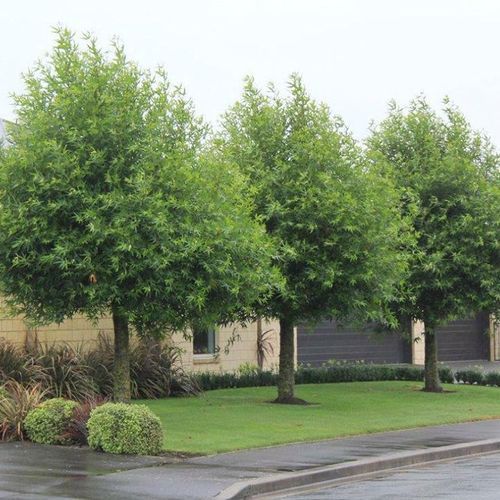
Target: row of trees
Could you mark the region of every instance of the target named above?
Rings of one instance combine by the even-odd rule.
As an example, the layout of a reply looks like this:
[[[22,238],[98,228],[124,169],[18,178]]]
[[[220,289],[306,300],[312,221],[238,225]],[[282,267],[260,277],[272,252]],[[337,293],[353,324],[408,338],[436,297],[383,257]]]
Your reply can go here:
[[[499,157],[488,140],[472,130],[458,110],[445,101],[444,114],[436,114],[422,97],[403,110],[393,105],[387,118],[373,130],[365,145],[358,144],[340,118],[332,115],[328,107],[311,99],[298,76],[290,77],[288,94],[283,98],[272,86],[263,92],[248,78],[241,99],[224,115],[216,133],[198,116],[181,88],[172,86],[162,70],[150,74],[127,59],[121,46],[115,44],[111,55],[102,52],[90,36],[82,49],[69,31],[60,29],[52,55],[24,76],[26,91],[16,97],[17,125],[11,128],[11,144],[0,153],[0,286],[13,308],[37,323],[58,322],[79,312],[94,320],[111,310],[115,329],[115,399],[126,400],[130,397],[128,346],[130,325],[140,335],[160,338],[172,330],[186,330],[191,324],[242,322],[261,316],[280,319],[280,372],[277,402],[296,402],[293,384],[294,325],[331,317],[375,321],[389,328],[399,328],[412,318],[426,322],[426,391],[440,391],[436,362],[435,326],[475,309],[497,310],[499,302]]]

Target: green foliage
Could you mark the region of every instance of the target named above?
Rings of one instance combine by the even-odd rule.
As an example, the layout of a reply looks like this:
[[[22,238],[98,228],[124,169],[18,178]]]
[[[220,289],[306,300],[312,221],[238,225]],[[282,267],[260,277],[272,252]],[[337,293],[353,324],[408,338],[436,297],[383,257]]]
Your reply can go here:
[[[484,381],[486,385],[493,386],[499,386],[500,388],[500,372],[489,372],[484,375]]]
[[[243,363],[238,367],[237,372],[240,375],[255,375],[263,371],[258,365],[253,364],[249,362],[244,362],[246,363]]]
[[[203,372],[195,375],[197,381],[202,390],[211,390],[231,388],[252,387],[271,386],[276,385],[277,379],[277,375],[270,371],[258,370],[254,371],[248,371],[232,373],[229,372],[225,373]]]
[[[223,132],[217,143],[224,156],[239,165],[249,177],[255,202],[255,215],[261,219],[278,246],[280,255],[274,261],[286,280],[284,289],[272,296],[263,309],[264,316],[286,317],[293,323],[333,317],[359,316],[363,318],[380,318],[383,304],[393,296],[393,286],[400,281],[405,257],[398,251],[402,241],[402,223],[397,206],[397,195],[389,179],[384,179],[364,158],[362,152],[340,118],[332,115],[327,107],[311,99],[299,77],[293,75],[289,81],[289,95],[282,99],[272,86],[268,93],[258,90],[251,79],[247,80],[241,100],[232,107],[223,120]]]
[[[91,448],[111,453],[119,453],[150,455],[158,454],[162,449],[163,437],[160,420],[144,405],[129,405],[122,403],[106,403],[93,410],[87,424],[88,430],[88,443]]]
[[[356,382],[369,381],[389,381],[393,380],[416,381],[422,381],[424,378],[424,372],[423,368],[409,365],[391,366],[392,365],[358,364],[347,364],[341,364],[329,365],[318,368],[302,367],[297,370],[296,379],[296,384],[323,383]],[[440,368],[439,372],[442,381],[446,383],[453,383],[453,372],[448,368]]]
[[[455,374],[456,381],[470,384],[486,385],[486,378],[484,373],[479,370],[469,369],[467,370],[458,370]]]
[[[328,107],[311,99],[299,77],[294,74],[289,81],[289,94],[283,99],[271,85],[266,93],[256,88],[252,79],[247,80],[241,99],[225,115],[222,125],[223,129],[215,144],[220,155],[239,166],[249,179],[254,203],[254,216],[265,224],[267,232],[279,250],[273,262],[285,279],[284,286],[256,307],[262,317],[272,317],[280,319],[280,371],[277,402],[284,403],[296,402],[293,395],[293,357],[294,347],[293,326],[301,322],[308,323],[328,318],[354,318],[394,323],[389,311],[384,311],[384,305],[394,299],[394,290],[401,280],[405,265],[405,253],[399,251],[407,235],[397,204],[397,194],[390,179],[381,176],[374,165],[367,163],[363,153],[339,117],[332,116]]]
[[[424,368],[407,365],[382,365],[358,363],[333,363],[318,367],[300,366],[295,373],[295,384],[314,384],[369,381],[389,381],[393,380],[420,381],[424,379]],[[202,373],[195,375],[202,390],[211,390],[233,388],[274,386],[277,381],[277,375],[271,371],[253,370],[244,370],[233,373]],[[446,383],[453,383],[454,379],[453,373],[448,367],[439,368],[439,374],[442,381]]]
[[[462,382],[466,384],[486,385],[491,386],[496,386],[500,387],[500,372],[489,372],[485,373],[478,369],[468,369],[466,370],[460,370],[455,373],[455,378],[457,382]]]
[[[494,386],[500,386],[500,372],[489,372],[485,373],[481,370],[477,369],[468,369],[466,370],[460,370],[455,373],[455,378],[457,382],[462,382],[466,384],[472,384]]]
[[[74,409],[79,406],[77,402],[60,398],[54,398],[45,401],[35,408],[28,412],[24,421],[24,425],[27,436],[32,442],[43,444],[66,444],[67,441],[63,435],[71,421]]]
[[[389,115],[374,131],[368,142],[371,159],[395,181],[401,193],[402,209],[412,222],[417,243],[410,254],[410,272],[401,294],[397,309],[400,315],[422,320],[430,331],[449,320],[482,310],[493,312],[498,310],[500,299],[499,235],[500,231],[500,158],[487,138],[473,131],[463,115],[445,99],[443,115],[436,114],[424,98],[417,98],[406,108],[391,107]]]
[[[94,319],[113,309],[140,334],[162,334],[171,329],[182,330],[198,318],[217,323],[247,318],[252,312],[250,305],[266,297],[279,277],[268,265],[273,250],[263,228],[250,216],[251,202],[245,191],[245,180],[235,167],[222,162],[202,149],[208,127],[197,117],[182,88],[171,85],[162,69],[150,74],[127,59],[121,46],[114,44],[109,54],[100,49],[94,39],[86,36],[82,48],[68,30],[58,29],[56,46],[49,56],[24,75],[25,93],[15,96],[16,124],[10,131],[12,145],[2,151],[0,161],[0,283],[13,308],[37,323],[59,322],[78,313]]]
[[[24,423],[27,414],[41,402],[45,394],[40,384],[31,385],[26,387],[17,381],[13,380],[9,380],[4,385],[2,389],[2,397],[0,397],[0,439],[5,440],[23,440],[25,436]]]

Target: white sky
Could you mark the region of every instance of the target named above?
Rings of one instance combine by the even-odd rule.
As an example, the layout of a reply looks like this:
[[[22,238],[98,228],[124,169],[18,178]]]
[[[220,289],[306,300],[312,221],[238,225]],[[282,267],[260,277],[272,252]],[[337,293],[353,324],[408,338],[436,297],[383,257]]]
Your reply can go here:
[[[271,80],[282,86],[291,72],[300,72],[312,96],[328,103],[334,112],[341,115],[358,137],[365,137],[369,121],[382,119],[387,109],[387,103],[392,97],[402,104],[423,91],[436,106],[445,94],[459,105],[474,126],[487,132],[500,147],[500,0],[157,0],[0,0],[0,117],[12,119],[14,115],[9,93],[22,91],[21,74],[50,49],[54,39],[50,26],[62,24],[75,31],[92,31],[104,46],[116,34],[125,45],[127,54],[145,67],[165,66],[174,83],[182,83],[202,114],[213,122],[239,96],[244,75],[252,74],[261,85]]]

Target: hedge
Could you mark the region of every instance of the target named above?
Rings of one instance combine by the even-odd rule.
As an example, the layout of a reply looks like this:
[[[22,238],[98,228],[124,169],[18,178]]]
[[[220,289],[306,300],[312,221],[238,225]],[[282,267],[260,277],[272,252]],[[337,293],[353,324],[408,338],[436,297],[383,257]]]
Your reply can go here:
[[[315,367],[300,366],[295,373],[295,384],[309,384],[346,382],[403,380],[410,381],[424,381],[424,368],[412,366],[377,365],[373,364],[348,364],[340,363]],[[277,382],[277,374],[269,371],[256,370],[248,373],[200,373],[195,376],[202,390],[267,386],[274,386]],[[445,383],[453,383],[454,379],[453,372],[448,368],[439,368],[440,380]]]

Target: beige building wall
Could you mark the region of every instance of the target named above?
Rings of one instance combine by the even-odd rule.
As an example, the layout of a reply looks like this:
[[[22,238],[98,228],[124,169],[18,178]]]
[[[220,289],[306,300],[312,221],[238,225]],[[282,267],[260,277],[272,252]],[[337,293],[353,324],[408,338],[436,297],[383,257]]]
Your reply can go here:
[[[216,344],[218,348],[218,353],[214,355],[210,354],[193,355],[192,340],[184,338],[183,333],[176,333],[172,338],[172,342],[183,350],[182,361],[184,366],[191,369],[195,372],[212,371],[218,372],[235,371],[243,364],[247,363],[257,366],[257,323],[252,323],[244,327],[237,325],[230,325],[218,328],[216,334]],[[275,321],[262,321],[262,332],[269,331],[268,338],[272,346],[272,352],[264,362],[264,369],[277,369],[279,357],[279,323]]]
[[[76,347],[83,344],[90,345],[97,340],[99,333],[113,335],[113,326],[111,318],[103,318],[94,324],[81,316],[75,316],[74,318],[66,320],[60,324],[52,324],[35,328],[31,328],[25,322],[21,316],[8,318],[4,317],[0,317],[0,337],[15,344],[23,344],[28,341],[32,341],[36,339],[42,343],[52,344],[55,343],[66,343]]]
[[[257,323],[252,323],[245,327],[238,325],[231,325],[219,328],[216,335],[216,343],[219,349],[217,355],[193,355],[192,339],[187,338],[181,333],[176,333],[171,337],[171,341],[182,349],[182,363],[186,369],[196,371],[233,371],[238,369],[242,364],[249,363],[257,366]],[[42,343],[66,343],[76,347],[82,345],[92,345],[97,339],[100,332],[113,337],[113,325],[111,317],[105,317],[94,323],[80,316],[66,320],[59,325],[55,324],[30,329],[22,317],[7,317],[4,310],[5,315],[0,313],[0,337],[16,344],[23,344],[27,341],[32,341],[36,339]],[[268,322],[262,321],[262,328],[264,332],[269,330],[268,337],[272,346],[272,353],[267,357],[263,368],[270,369],[277,367],[279,356],[279,323],[275,321]]]
[[[418,365],[425,365],[425,347],[424,324],[422,321],[413,321],[411,327],[411,339],[412,359],[412,363]]]
[[[496,361],[500,360],[500,318],[495,317],[495,315],[490,315],[489,329],[490,329],[490,361]]]

